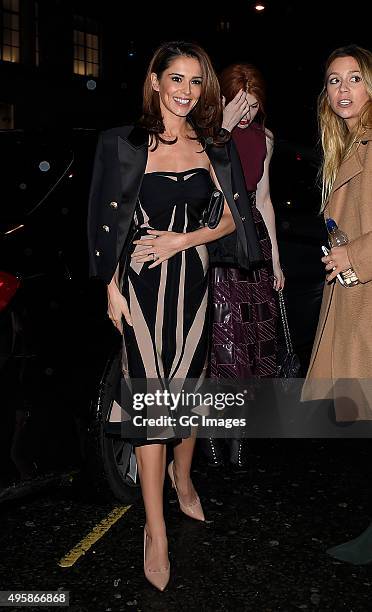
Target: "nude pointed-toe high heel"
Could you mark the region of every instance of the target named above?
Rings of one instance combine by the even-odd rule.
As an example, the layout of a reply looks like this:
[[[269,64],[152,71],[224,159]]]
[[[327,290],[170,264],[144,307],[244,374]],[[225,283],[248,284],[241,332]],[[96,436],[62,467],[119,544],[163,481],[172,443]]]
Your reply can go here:
[[[165,567],[161,568],[157,570],[150,569],[146,567],[146,548],[148,535],[145,526],[144,531],[144,573],[147,580],[155,587],[162,592],[168,584],[170,577],[170,563]]]
[[[174,462],[173,460],[168,466],[168,473],[172,483],[172,486],[176,491],[181,511],[190,517],[200,521],[205,521],[205,518],[199,496],[197,495],[194,501],[188,504],[182,503],[175,481],[174,470],[173,466]]]

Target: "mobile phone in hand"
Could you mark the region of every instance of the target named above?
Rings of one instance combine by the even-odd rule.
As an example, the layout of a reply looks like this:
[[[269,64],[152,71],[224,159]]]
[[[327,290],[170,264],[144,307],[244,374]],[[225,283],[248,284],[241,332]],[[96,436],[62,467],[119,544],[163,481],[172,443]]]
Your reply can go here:
[[[323,244],[321,248],[324,254],[324,255],[328,256],[329,255],[329,251]],[[345,284],[343,279],[340,273],[338,275],[337,273],[337,278],[339,281],[341,285],[343,285]]]

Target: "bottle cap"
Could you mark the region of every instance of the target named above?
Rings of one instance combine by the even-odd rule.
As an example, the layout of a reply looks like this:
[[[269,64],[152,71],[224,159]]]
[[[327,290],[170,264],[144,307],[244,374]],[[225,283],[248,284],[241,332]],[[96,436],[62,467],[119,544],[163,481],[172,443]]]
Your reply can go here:
[[[336,222],[331,218],[329,218],[326,220],[326,224],[328,232],[330,232],[338,227]]]

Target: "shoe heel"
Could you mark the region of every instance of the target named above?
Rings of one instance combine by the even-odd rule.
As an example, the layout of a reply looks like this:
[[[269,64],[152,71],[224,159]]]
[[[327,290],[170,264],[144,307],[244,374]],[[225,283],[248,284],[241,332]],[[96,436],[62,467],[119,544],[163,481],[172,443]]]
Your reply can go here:
[[[171,461],[168,466],[168,472],[172,485],[175,490],[177,495],[180,508],[183,513],[190,517],[200,521],[205,522],[205,518],[203,510],[201,504],[199,496],[197,495],[195,500],[189,504],[185,504],[181,501],[179,493],[176,485],[174,473],[174,461]]]
[[[158,570],[151,570],[146,567],[146,547],[148,535],[145,526],[144,528],[144,573],[147,580],[151,584],[159,590],[163,592],[169,582],[170,576],[170,562],[167,568],[162,568]]]

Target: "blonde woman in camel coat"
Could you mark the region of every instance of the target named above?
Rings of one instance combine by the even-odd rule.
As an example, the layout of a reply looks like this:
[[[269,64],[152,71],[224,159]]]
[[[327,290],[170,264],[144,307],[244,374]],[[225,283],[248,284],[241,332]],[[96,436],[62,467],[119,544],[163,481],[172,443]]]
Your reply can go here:
[[[322,258],[327,273],[318,325],[308,371],[302,393],[302,400],[334,399],[337,421],[350,421],[372,418],[372,144],[372,53],[359,47],[351,46],[335,50],[327,61],[324,87],[319,99],[318,114],[324,154],[323,171],[323,211],[325,219],[332,218],[348,236],[349,244],[331,249],[329,255]],[[352,267],[360,280],[357,286],[345,288],[336,280],[336,274]]]
[[[372,174],[372,53],[358,47],[350,46],[333,51],[326,64],[325,84],[319,99],[318,114],[324,154],[323,169],[323,210],[325,218],[333,218],[342,230],[346,232],[350,242],[346,245],[330,249],[329,255],[322,258],[327,273],[319,321],[309,367],[302,393],[302,400],[333,398],[337,421],[372,420]],[[365,531],[354,539],[336,546],[326,551],[334,558],[357,565],[372,562],[372,523]],[[335,279],[337,274],[352,267],[360,281],[356,286],[345,288]]]

